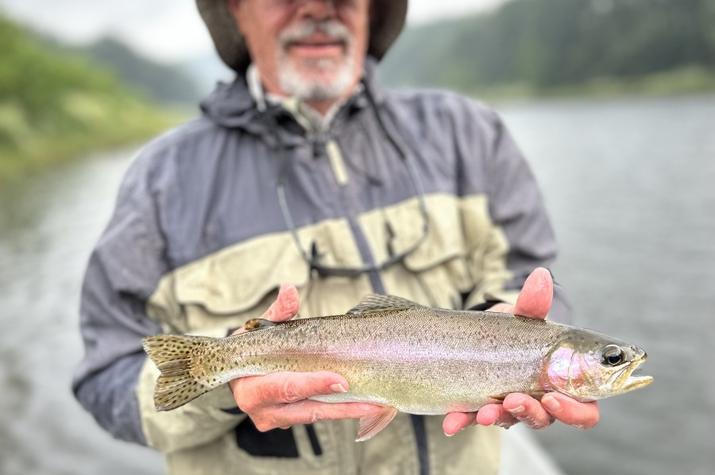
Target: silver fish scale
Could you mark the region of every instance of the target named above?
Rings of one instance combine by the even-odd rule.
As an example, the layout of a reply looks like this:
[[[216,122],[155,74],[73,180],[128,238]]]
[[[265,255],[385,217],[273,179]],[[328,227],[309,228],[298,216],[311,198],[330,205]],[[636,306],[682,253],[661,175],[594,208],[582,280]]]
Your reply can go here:
[[[236,377],[282,371],[334,371],[344,376],[350,384],[350,392],[321,398],[328,401],[356,401],[375,402],[396,407],[399,411],[417,414],[441,414],[451,411],[473,411],[497,397],[512,392],[540,393],[540,381],[545,357],[570,327],[498,313],[442,310],[418,307],[414,308],[378,311],[359,315],[345,315],[294,320],[221,340],[221,350],[201,356],[205,366],[220,370],[222,379],[227,381]]]

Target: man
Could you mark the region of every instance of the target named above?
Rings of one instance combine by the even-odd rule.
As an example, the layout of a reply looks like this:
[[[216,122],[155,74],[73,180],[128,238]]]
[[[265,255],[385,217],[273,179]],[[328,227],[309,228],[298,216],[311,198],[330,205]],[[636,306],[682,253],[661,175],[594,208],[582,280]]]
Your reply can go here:
[[[260,314],[277,321],[295,316],[299,307],[306,316],[344,313],[368,292],[391,293],[433,306],[504,309],[538,318],[563,318],[567,310],[558,291],[551,309],[552,283],[548,271],[534,268],[550,263],[555,255],[554,239],[533,176],[495,113],[458,96],[440,93],[397,94],[379,89],[373,68],[403,28],[407,0],[197,0],[222,59],[238,73],[234,84],[222,85],[202,104],[203,117],[162,137],[145,147],[126,174],[113,217],[90,259],[82,297],[82,329],[87,351],[73,383],[78,400],[116,437],[149,445],[165,452],[170,473],[350,473],[495,473],[499,463],[499,427],[522,421],[538,429],[555,419],[588,428],[598,421],[598,408],[551,393],[539,401],[520,393],[507,396],[502,405],[489,405],[475,414],[451,413],[444,418],[401,415],[371,441],[355,444],[356,418],[374,413],[376,407],[365,404],[325,404],[307,399],[312,395],[348,391],[350,385],[341,375],[326,373],[269,375],[238,380],[171,412],[156,413],[151,396],[157,371],[141,351],[141,337],[162,332],[224,335]]]

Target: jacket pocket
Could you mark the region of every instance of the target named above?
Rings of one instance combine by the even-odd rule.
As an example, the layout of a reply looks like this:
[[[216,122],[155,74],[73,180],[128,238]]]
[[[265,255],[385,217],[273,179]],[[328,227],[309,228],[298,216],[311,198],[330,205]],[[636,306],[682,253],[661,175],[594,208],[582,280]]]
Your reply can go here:
[[[292,283],[301,289],[308,280],[308,267],[288,233],[264,236],[240,243],[193,262],[164,277],[149,301],[148,313],[171,331],[185,333],[196,333],[215,336],[224,336],[227,329],[241,326],[248,319],[259,317],[276,297],[279,286],[283,283]]]
[[[445,308],[460,308],[462,304],[462,294],[470,291],[474,285],[468,261],[468,251],[462,230],[462,222],[457,198],[449,195],[426,195],[427,213],[427,232],[424,236],[424,218],[416,199],[406,200],[382,211],[367,213],[360,219],[377,262],[385,262],[391,255],[398,255],[409,251],[417,242],[421,242],[413,251],[408,253],[400,264],[393,265],[382,273],[386,292],[409,298],[423,304]]]

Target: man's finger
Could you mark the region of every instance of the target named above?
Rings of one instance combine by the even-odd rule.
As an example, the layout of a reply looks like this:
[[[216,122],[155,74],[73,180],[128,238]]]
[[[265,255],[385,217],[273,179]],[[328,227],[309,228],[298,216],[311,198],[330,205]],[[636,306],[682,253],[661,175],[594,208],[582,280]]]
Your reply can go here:
[[[348,382],[338,374],[327,372],[297,373],[287,373],[283,372],[261,376],[241,378],[232,383],[234,397],[242,410],[249,413],[258,408],[282,404],[288,404],[297,402],[313,396],[348,392]]]
[[[584,429],[592,428],[597,424],[600,418],[600,411],[596,402],[582,403],[558,393],[549,393],[542,397],[541,402],[545,409],[558,420],[569,425]]]
[[[518,421],[500,404],[489,404],[482,407],[477,414],[476,419],[476,424],[486,426],[497,425],[504,428],[508,428],[517,423]]]
[[[277,298],[266,311],[263,315],[262,318],[277,322],[285,321],[291,319],[298,313],[300,305],[300,300],[297,288],[291,284],[281,284]]]
[[[553,421],[551,414],[547,412],[539,401],[525,394],[514,393],[507,396],[503,402],[503,406],[505,410],[518,420],[526,424],[533,429],[541,429],[550,425]]]
[[[321,420],[356,419],[366,416],[373,415],[383,410],[382,406],[363,403],[324,403],[316,401],[306,400],[292,404],[264,409],[253,420],[257,428],[264,431],[280,427],[288,427],[301,424],[311,424]]]
[[[550,272],[544,268],[537,268],[528,276],[514,306],[514,314],[526,317],[534,318],[545,319],[551,307],[553,296],[553,281]]]
[[[475,422],[479,425],[489,426],[495,424],[498,420],[503,409],[500,404],[487,404],[479,409],[476,415]]]
[[[475,420],[475,414],[473,413],[454,412],[446,415],[443,421],[443,431],[446,436],[450,437],[456,434],[466,427],[472,425]]]

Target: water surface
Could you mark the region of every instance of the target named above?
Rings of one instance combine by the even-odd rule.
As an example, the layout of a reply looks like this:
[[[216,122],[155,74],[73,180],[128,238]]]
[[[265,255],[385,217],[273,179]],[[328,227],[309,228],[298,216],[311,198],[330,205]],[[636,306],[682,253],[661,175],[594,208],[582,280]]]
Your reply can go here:
[[[642,372],[655,375],[655,383],[646,389],[602,402],[602,421],[596,429],[588,432],[560,427],[541,432],[540,439],[570,474],[715,474],[713,423],[715,419],[715,381],[713,374],[715,331],[715,96],[669,99],[641,99],[598,102],[567,102],[505,107],[502,111],[541,182],[562,248],[561,259],[553,271],[567,287],[574,306],[576,322],[640,344],[650,353]]]

